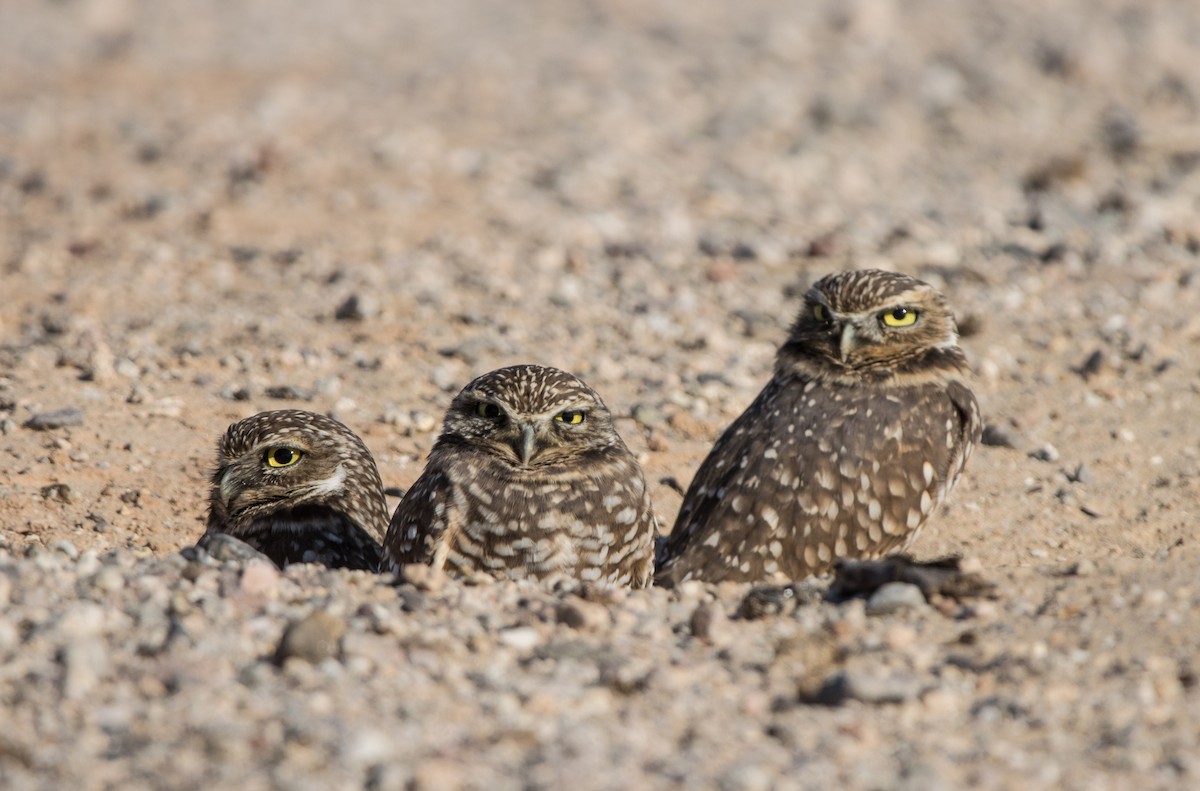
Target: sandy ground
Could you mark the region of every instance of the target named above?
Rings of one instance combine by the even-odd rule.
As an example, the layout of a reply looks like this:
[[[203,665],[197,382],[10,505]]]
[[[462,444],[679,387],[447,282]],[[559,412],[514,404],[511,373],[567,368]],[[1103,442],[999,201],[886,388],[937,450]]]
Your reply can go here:
[[[201,532],[215,440],[229,423],[260,410],[297,406],[333,414],[358,432],[375,454],[386,486],[405,488],[416,478],[450,396],[475,375],[514,361],[556,365],[582,376],[604,396],[646,469],[663,524],[671,524],[681,499],[663,479],[686,483],[716,436],[757,394],[805,286],[831,270],[870,266],[899,269],[939,285],[957,310],[993,444],[978,449],[950,505],[913,546],[917,556],[968,555],[1000,588],[982,610],[876,617],[822,603],[826,626],[843,624],[841,658],[878,671],[890,650],[930,652],[916,667],[941,681],[895,705],[856,699],[834,707],[791,706],[786,739],[767,726],[777,710],[745,701],[769,682],[726,680],[742,701],[702,701],[711,684],[678,684],[663,720],[625,690],[594,719],[621,773],[593,772],[564,731],[530,732],[553,772],[485,749],[478,772],[453,769],[479,742],[433,743],[404,729],[410,748],[382,774],[329,761],[335,775],[257,775],[274,786],[377,787],[615,785],[620,780],[667,787],[964,787],[1186,788],[1200,784],[1196,519],[1200,494],[1200,353],[1200,5],[1184,0],[1020,2],[481,2],[336,4],[0,0],[0,535],[13,640],[0,653],[14,671],[0,675],[0,705],[37,735],[24,750],[0,749],[0,777],[19,784],[122,783],[88,767],[142,754],[94,723],[74,726],[101,735],[65,769],[30,709],[53,703],[17,692],[37,672],[32,586],[43,586],[46,619],[71,608],[76,588],[30,569],[49,553],[120,559],[127,572],[190,545]],[[689,633],[687,597],[659,592],[611,604],[618,633],[625,610],[656,614],[664,664],[786,675],[787,652],[740,665]],[[205,787],[215,779],[156,769],[138,776],[145,787]],[[463,588],[502,624],[518,605]],[[74,425],[37,431],[31,417],[72,407]],[[444,597],[423,615],[435,629],[457,611]],[[744,590],[703,593],[733,616]],[[831,774],[807,773],[830,749],[847,751]],[[666,748],[645,760],[638,734],[650,728]],[[734,618],[720,627],[751,636],[768,627]],[[530,664],[512,660],[511,684],[532,684]],[[296,611],[271,611],[271,643]],[[489,709],[435,709],[439,716],[489,717]],[[357,708],[334,703],[334,719],[354,724]],[[369,594],[398,617],[391,589]],[[618,651],[628,634],[588,638]],[[304,601],[301,572],[280,582]],[[172,565],[167,587],[191,584]]]

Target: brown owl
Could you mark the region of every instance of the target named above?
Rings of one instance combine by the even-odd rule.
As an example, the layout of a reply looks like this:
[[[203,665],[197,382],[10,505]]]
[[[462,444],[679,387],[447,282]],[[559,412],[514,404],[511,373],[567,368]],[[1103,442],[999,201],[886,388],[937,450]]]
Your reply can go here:
[[[231,425],[219,443],[216,469],[213,474],[207,530],[201,544],[223,534],[241,540],[281,566],[291,563],[306,562],[353,569],[378,570],[382,536],[387,522],[386,500],[375,462],[363,442],[342,423],[319,414],[298,410],[263,412]]]
[[[838,558],[874,558],[906,547],[956,483],[981,433],[979,406],[967,384],[968,366],[959,345],[955,321],[941,294],[928,284],[905,275],[876,270],[835,273],[820,280],[811,289],[777,357],[774,376],[751,405],[721,436],[695,475],[660,557],[657,579],[667,585],[690,579],[747,581],[796,579],[828,571]]]
[[[554,368],[521,365],[497,370],[473,380],[454,398],[424,470],[394,512],[384,544],[384,567],[398,573],[404,564],[427,564],[461,575],[482,572],[503,578],[568,578],[610,586],[644,587],[651,581],[656,524],[641,467],[615,430],[612,416],[596,392],[575,376]]]

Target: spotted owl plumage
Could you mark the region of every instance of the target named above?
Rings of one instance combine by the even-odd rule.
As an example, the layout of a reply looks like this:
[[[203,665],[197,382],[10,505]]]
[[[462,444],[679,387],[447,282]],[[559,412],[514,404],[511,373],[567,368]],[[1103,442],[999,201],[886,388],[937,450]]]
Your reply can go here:
[[[616,431],[609,410],[594,390],[571,374],[549,367],[519,365],[490,372],[469,383],[453,400],[425,468],[394,512],[384,544],[384,567],[398,573],[405,564],[428,564],[460,576],[483,572],[500,578],[571,579],[610,586],[644,587],[651,582],[656,525],[642,469]]]
[[[776,357],[774,376],[747,410],[723,433],[699,469],[686,494],[674,528],[662,548],[656,578],[666,585],[689,579],[746,581],[797,579],[829,571],[837,558],[873,558],[907,547],[958,480],[983,428],[978,405],[968,385],[968,365],[959,345],[955,321],[941,294],[928,284],[908,276],[874,269],[831,274],[814,284]]]
[[[322,415],[298,409],[263,412],[231,425],[218,443],[217,465],[213,473],[207,529],[200,546],[218,536],[232,536],[268,557],[279,566],[300,561],[361,570],[378,570],[382,538],[387,524],[387,509],[382,484],[373,458],[361,439],[342,423]]]

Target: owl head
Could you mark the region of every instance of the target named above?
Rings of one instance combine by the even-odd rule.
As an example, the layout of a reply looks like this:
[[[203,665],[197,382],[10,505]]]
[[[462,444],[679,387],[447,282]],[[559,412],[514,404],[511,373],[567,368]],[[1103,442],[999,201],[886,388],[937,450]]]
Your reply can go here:
[[[467,446],[485,453],[514,468],[539,469],[577,462],[590,454],[601,453],[610,448],[625,448],[614,430],[611,413],[595,391],[575,376],[558,369],[534,365],[519,365],[495,370],[472,381],[455,397],[446,415],[439,443]]]
[[[907,371],[937,369],[940,357],[956,369],[963,363],[955,321],[941,293],[927,283],[903,274],[878,270],[856,270],[827,275],[812,286],[780,352],[781,361],[799,360],[818,367],[829,375],[853,378],[875,375],[902,375]]]
[[[283,511],[309,507],[324,507],[345,512],[357,522],[376,517],[375,509],[385,521],[382,488],[376,468],[367,448],[351,430],[332,418],[301,410],[280,410],[260,413],[230,426],[218,444],[217,464],[213,473],[209,522],[227,525],[232,532]],[[372,503],[355,503],[354,491],[360,499],[371,497]]]

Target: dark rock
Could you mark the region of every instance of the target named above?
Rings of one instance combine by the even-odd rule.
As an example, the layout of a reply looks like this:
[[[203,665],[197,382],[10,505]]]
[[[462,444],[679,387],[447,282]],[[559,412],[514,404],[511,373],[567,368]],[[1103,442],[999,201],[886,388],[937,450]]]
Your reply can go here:
[[[890,704],[899,703],[916,698],[924,691],[924,684],[918,679],[909,675],[892,674],[881,676],[871,676],[860,672],[840,671],[828,677],[811,697],[807,698],[805,702],[829,706],[838,706],[852,700],[870,704]]]
[[[263,393],[269,398],[284,400],[292,400],[311,401],[315,395],[311,390],[306,390],[290,385],[279,385],[266,388]]]
[[[742,619],[753,620],[769,616],[773,616],[789,612],[796,606],[795,590],[791,585],[786,586],[762,586],[751,589],[740,604],[736,615]]]
[[[994,424],[986,424],[982,432],[981,443],[986,446],[1007,448],[1020,450],[1027,442],[1019,433],[1012,429]]]
[[[35,414],[23,424],[25,428],[42,431],[82,425],[84,420],[84,414],[82,410],[76,407],[68,407],[62,409]]]
[[[830,600],[841,601],[857,596],[870,596],[888,583],[899,582],[911,583],[919,588],[927,600],[936,594],[955,599],[990,595],[995,586],[973,573],[961,571],[959,557],[949,557],[921,562],[901,553],[876,560],[842,560],[835,563],[835,577],[827,595]]]

